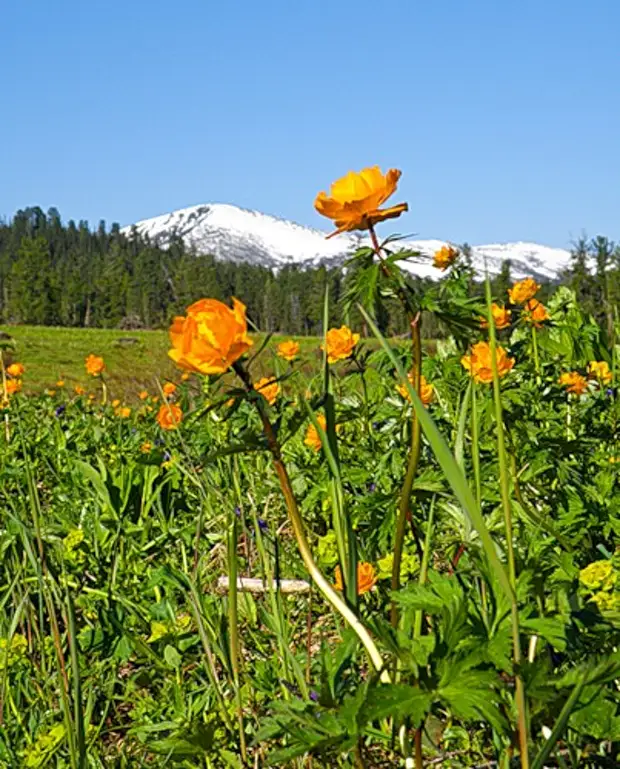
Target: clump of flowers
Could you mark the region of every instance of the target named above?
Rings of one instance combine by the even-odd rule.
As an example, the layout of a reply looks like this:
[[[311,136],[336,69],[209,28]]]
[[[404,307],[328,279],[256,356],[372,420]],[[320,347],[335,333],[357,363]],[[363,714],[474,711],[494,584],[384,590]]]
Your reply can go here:
[[[529,277],[515,283],[508,291],[510,302],[514,305],[525,304],[528,300],[532,299],[541,287],[533,278]]]
[[[391,169],[384,175],[377,165],[358,172],[350,172],[332,184],[329,195],[323,191],[318,193],[314,204],[317,211],[328,218],[333,220],[337,229],[329,237],[345,231],[362,230],[368,229],[377,223],[389,218],[396,218],[409,209],[405,202],[385,209],[379,208],[396,190],[401,171],[396,169]]]
[[[365,562],[359,562],[357,565],[357,594],[361,595],[372,590],[377,581],[377,576],[374,568],[372,564]],[[339,565],[334,569],[335,581],[334,587],[341,592],[343,588],[342,573]]]
[[[233,299],[232,309],[220,301],[213,299],[201,299],[187,308],[187,315],[175,317],[169,333],[173,347],[168,354],[181,368],[203,374],[220,374],[225,372],[254,344],[247,334],[246,306],[237,299]]]
[[[464,368],[470,372],[476,382],[489,384],[493,381],[492,353],[490,344],[486,342],[479,342],[473,346],[470,352],[462,357],[461,362]],[[501,378],[508,374],[513,368],[515,363],[515,359],[509,357],[505,349],[500,346],[496,346],[496,361],[498,376]]]
[[[494,302],[491,306],[491,313],[496,330],[501,330],[510,326],[512,312],[504,307]],[[481,317],[481,328],[486,329],[489,325],[486,317]]]
[[[608,384],[613,380],[613,375],[606,361],[591,361],[588,365],[588,374],[591,379],[596,379],[602,384]]]
[[[280,387],[276,380],[272,377],[263,377],[254,384],[254,389],[260,393],[267,401],[270,406],[274,405],[280,391]]]
[[[28,643],[26,637],[19,633],[15,633],[10,639],[4,638],[0,638],[0,672],[4,671],[5,665],[9,668],[25,658],[28,648]]]
[[[296,359],[300,351],[300,346],[295,340],[287,340],[278,344],[277,349],[277,355],[283,359],[290,362]]]
[[[565,386],[567,393],[572,394],[581,395],[587,391],[587,379],[576,371],[562,373],[558,381],[560,385]]]
[[[433,258],[433,266],[438,269],[445,271],[458,259],[459,251],[455,248],[451,246],[444,246],[435,252]]]
[[[434,395],[434,388],[432,384],[428,383],[425,377],[421,374],[420,381],[420,398],[425,406],[429,405],[433,401]],[[407,400],[411,400],[408,389],[405,385],[399,383],[396,387],[401,397]],[[415,387],[413,374],[409,371],[407,377],[412,386]]]
[[[172,430],[178,427],[183,417],[183,413],[181,409],[177,404],[171,403],[165,403],[161,405],[157,415],[157,421],[160,427],[165,430]]]
[[[321,349],[326,351],[328,363],[332,364],[350,357],[359,340],[360,335],[351,331],[345,324],[339,328],[335,328],[329,329],[326,335],[325,344],[321,346]]]
[[[18,393],[22,390],[22,379],[10,379],[5,382],[5,395],[12,395]]]
[[[105,364],[103,358],[99,356],[93,354],[89,354],[85,360],[85,365],[86,371],[89,375],[94,376],[100,376],[105,369]]]
[[[403,551],[401,560],[400,573],[401,579],[405,580],[415,575],[419,569],[419,560],[417,556]],[[392,551],[383,558],[377,561],[377,578],[380,580],[391,579],[393,566],[394,556]]]
[[[618,572],[611,560],[600,560],[591,563],[579,572],[579,581],[585,590],[588,599],[596,605],[601,612],[620,612],[620,584],[618,578]]]

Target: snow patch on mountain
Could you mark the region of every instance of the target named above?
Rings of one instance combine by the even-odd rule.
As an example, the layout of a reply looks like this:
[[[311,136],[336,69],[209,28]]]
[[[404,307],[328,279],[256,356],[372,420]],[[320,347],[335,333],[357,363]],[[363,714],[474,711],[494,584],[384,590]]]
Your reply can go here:
[[[140,234],[165,248],[175,238],[181,238],[187,246],[198,253],[211,254],[218,260],[240,263],[245,262],[274,269],[289,265],[312,267],[321,265],[332,266],[340,264],[359,246],[368,244],[368,239],[360,235],[346,233],[326,240],[326,232],[258,212],[226,204],[204,204],[190,207],[138,222],[133,226]],[[567,267],[570,255],[568,251],[532,243],[513,243],[472,246],[472,260],[474,268],[482,276],[487,268],[490,274],[497,274],[505,260],[511,260],[511,274],[516,278],[532,275],[537,278],[554,279]],[[389,245],[392,250],[409,249],[417,251],[421,255],[400,263],[405,269],[421,277],[439,278],[442,273],[432,267],[432,254],[448,242],[439,240],[404,239]],[[128,236],[133,228],[129,226],[123,230]]]

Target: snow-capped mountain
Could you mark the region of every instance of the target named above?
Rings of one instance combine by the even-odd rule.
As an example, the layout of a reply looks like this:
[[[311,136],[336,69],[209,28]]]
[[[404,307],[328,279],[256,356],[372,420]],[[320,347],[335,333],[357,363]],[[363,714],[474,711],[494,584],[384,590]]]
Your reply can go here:
[[[357,234],[342,234],[326,240],[326,232],[301,225],[265,214],[225,204],[205,204],[182,209],[138,222],[134,226],[140,234],[165,247],[173,237],[181,237],[186,245],[199,253],[211,254],[223,261],[246,262],[276,269],[288,265],[310,266],[340,264],[356,248],[367,243],[367,238]],[[516,278],[530,275],[539,278],[554,279],[568,265],[569,251],[530,243],[514,243],[472,246],[473,265],[480,274],[484,274],[485,264],[492,275],[498,273],[504,260],[511,260],[511,275]],[[390,246],[396,249],[405,248],[418,251],[420,256],[400,263],[413,273],[423,277],[438,277],[442,274],[431,265],[433,252],[446,245],[446,241],[405,239]],[[126,227],[123,232],[130,234],[132,227]]]

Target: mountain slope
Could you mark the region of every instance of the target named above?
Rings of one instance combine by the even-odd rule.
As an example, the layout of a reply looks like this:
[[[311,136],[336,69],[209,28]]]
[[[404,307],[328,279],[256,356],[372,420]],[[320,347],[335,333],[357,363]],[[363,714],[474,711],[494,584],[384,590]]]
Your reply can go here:
[[[367,239],[359,235],[343,234],[327,240],[325,232],[268,215],[225,204],[205,204],[182,209],[136,223],[135,228],[141,234],[164,246],[174,237],[181,237],[186,245],[200,253],[208,253],[223,261],[246,262],[276,269],[288,265],[311,266],[340,264],[358,245],[366,244]],[[529,243],[513,243],[472,246],[473,265],[479,274],[484,274],[485,262],[491,274],[499,272],[503,261],[510,259],[514,278],[529,275],[539,278],[554,279],[567,266],[570,254],[566,250]],[[393,246],[418,250],[422,256],[402,264],[412,273],[424,277],[438,277],[442,274],[431,266],[431,255],[447,242],[436,240],[416,240],[406,239]],[[128,235],[132,228],[127,226],[123,231]]]

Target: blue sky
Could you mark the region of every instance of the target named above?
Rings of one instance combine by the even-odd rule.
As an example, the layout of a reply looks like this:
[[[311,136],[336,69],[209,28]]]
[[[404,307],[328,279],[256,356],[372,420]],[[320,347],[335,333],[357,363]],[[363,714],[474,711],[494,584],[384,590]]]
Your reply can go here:
[[[403,233],[474,243],[527,240],[565,247],[583,231],[620,239],[620,2],[616,0],[346,0],[175,0],[55,0],[4,3],[1,13],[0,80],[0,217],[28,205],[57,206],[65,218],[130,222],[201,202],[229,202],[327,229],[330,224],[313,211],[314,195],[347,170],[374,164],[402,168],[403,176],[394,202],[409,201],[410,212],[393,226]]]

